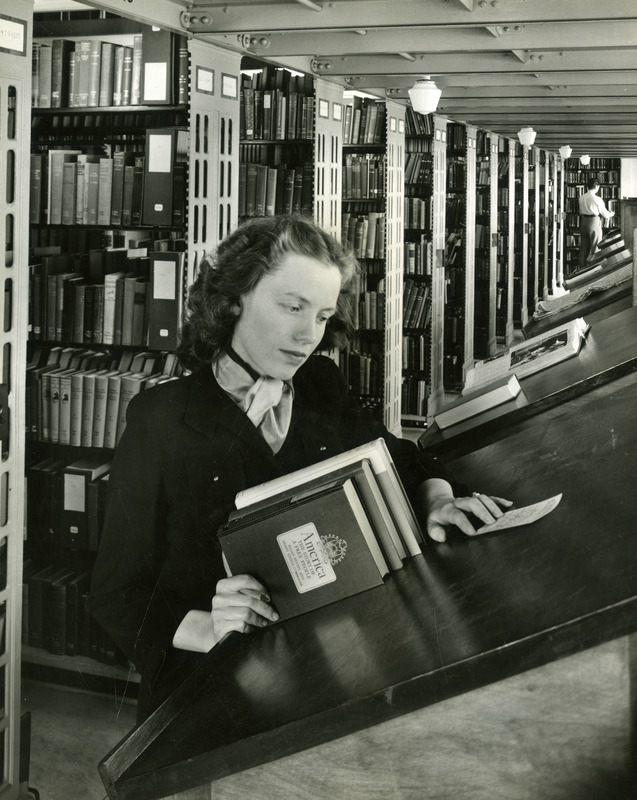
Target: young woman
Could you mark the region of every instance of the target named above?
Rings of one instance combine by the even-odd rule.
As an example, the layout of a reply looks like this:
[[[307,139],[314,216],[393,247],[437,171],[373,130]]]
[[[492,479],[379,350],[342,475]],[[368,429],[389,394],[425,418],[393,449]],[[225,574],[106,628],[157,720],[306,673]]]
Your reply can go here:
[[[142,677],[138,716],[143,718],[171,692],[194,662],[230,631],[247,632],[278,619],[264,586],[248,574],[226,577],[216,533],[234,505],[236,492],[383,436],[414,504],[420,508],[430,538],[444,542],[446,526],[455,525],[471,536],[475,531],[466,514],[470,512],[486,523],[494,521],[507,501],[485,496],[457,497],[441,466],[411,443],[394,437],[348,399],[342,375],[331,359],[315,354],[317,350],[343,344],[350,322],[350,293],[357,266],[355,259],[312,221],[294,217],[257,218],[240,227],[219,245],[214,263],[204,263],[190,293],[178,356],[191,374],[141,393],[129,405],[127,424],[113,461],[104,530],[94,571],[90,607],[95,617],[133,662]]]

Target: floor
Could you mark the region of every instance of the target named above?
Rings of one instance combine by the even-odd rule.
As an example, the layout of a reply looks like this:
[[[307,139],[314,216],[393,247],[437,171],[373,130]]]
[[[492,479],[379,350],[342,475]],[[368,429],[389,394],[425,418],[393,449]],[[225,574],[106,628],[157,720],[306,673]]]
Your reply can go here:
[[[637,781],[629,779],[629,731],[627,639],[621,639],[427,709],[426,723],[419,732],[418,748],[429,761],[429,782],[408,795],[426,800],[630,800],[637,797]],[[27,681],[23,685],[23,708],[32,712],[30,785],[38,790],[41,800],[103,800],[106,796],[95,765],[128,731],[134,722],[134,706],[116,704],[105,698]],[[333,761],[329,749],[321,751],[322,770],[315,791],[306,785],[293,796],[277,793],[274,784],[265,782],[259,768],[243,773],[240,793],[224,780],[215,785],[214,799],[287,800],[315,799],[348,800],[347,777],[335,786],[337,753],[346,742],[334,743]],[[386,759],[389,773],[405,767],[390,750],[377,756]],[[407,796],[391,791],[382,793],[383,800]],[[361,765],[371,754],[360,753]]]

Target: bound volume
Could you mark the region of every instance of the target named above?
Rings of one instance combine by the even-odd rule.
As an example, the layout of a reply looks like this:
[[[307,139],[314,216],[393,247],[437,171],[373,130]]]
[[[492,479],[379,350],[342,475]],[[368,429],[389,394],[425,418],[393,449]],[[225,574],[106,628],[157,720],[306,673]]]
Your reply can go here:
[[[266,585],[276,608],[282,618],[292,617],[381,584],[388,570],[352,478],[336,482],[308,497],[299,496],[231,523],[220,535],[221,546],[232,574],[251,574]]]
[[[241,493],[236,498],[237,508],[218,534],[230,574],[251,574],[265,584],[279,613],[283,619],[294,616],[379,585],[390,571],[400,569],[406,556],[420,552],[421,535],[417,522],[383,440],[378,440]]]

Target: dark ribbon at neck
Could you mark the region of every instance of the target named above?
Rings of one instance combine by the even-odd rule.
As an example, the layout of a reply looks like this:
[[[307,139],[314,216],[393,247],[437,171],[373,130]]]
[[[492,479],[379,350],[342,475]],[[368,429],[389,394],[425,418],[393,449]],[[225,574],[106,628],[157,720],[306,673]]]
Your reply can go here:
[[[230,358],[247,372],[252,379],[256,382],[262,376],[250,365],[234,351],[234,350],[229,343],[226,347],[226,352]]]

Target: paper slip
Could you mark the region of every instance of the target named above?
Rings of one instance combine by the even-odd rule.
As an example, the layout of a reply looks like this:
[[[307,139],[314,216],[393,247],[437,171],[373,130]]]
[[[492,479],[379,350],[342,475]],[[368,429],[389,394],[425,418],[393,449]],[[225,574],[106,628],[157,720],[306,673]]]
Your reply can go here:
[[[513,527],[529,524],[548,514],[556,508],[562,497],[562,493],[534,504],[529,505],[525,507],[509,510],[501,517],[493,523],[484,525],[477,530],[477,534],[487,533],[493,531],[501,530]]]

